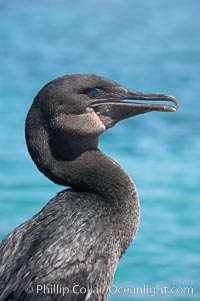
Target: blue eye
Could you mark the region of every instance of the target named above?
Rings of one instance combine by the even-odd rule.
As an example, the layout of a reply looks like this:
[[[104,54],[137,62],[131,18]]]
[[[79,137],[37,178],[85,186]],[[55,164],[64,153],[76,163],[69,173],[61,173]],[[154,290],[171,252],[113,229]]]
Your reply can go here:
[[[98,97],[100,94],[100,90],[96,88],[93,89],[89,91],[90,96],[94,97]]]

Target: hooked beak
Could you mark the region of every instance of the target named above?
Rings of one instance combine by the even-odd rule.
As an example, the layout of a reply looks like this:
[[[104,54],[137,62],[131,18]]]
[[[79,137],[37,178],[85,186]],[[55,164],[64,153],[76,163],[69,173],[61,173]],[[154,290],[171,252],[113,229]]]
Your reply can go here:
[[[176,112],[178,108],[178,102],[176,98],[170,95],[164,94],[159,94],[145,93],[136,91],[126,90],[124,89],[124,94],[117,97],[120,100],[107,100],[93,101],[90,105],[94,110],[104,124],[106,128],[112,127],[121,120],[135,116],[141,114],[154,111],[171,112]],[[133,102],[125,102],[121,100],[138,100],[145,101],[147,100],[172,102],[176,107],[166,104],[139,103]]]

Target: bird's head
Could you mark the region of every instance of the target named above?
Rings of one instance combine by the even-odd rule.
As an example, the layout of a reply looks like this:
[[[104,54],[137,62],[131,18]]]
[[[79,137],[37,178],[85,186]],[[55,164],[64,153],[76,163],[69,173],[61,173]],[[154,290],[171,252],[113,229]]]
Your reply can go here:
[[[155,94],[145,93],[129,90],[115,82],[99,76],[95,75],[75,74],[77,75],[68,75],[55,79],[43,87],[36,96],[30,109],[26,119],[26,139],[29,152],[39,170],[56,183],[72,186],[71,181],[67,181],[65,173],[67,168],[64,164],[74,161],[83,154],[91,150],[98,150],[98,143],[99,135],[114,125],[121,120],[148,112],[155,111],[175,112],[178,107],[178,102],[173,96],[161,94]],[[170,106],[166,103],[162,104],[145,103],[146,100],[157,100],[171,102],[176,106]],[[132,100],[139,100],[144,103],[133,102]]]
[[[152,111],[175,112],[178,107],[178,102],[173,96],[162,94],[143,93],[127,89],[121,85],[115,82],[93,74],[76,74],[74,75],[67,75],[56,79],[47,84],[38,94],[35,99],[34,103],[38,105],[43,115],[44,119],[51,129],[58,131],[66,131],[72,134],[79,135],[95,135],[100,134],[121,120]],[[160,104],[145,103],[149,100],[172,102],[175,106],[170,106],[168,103]],[[141,101],[140,103],[129,100],[137,100]]]

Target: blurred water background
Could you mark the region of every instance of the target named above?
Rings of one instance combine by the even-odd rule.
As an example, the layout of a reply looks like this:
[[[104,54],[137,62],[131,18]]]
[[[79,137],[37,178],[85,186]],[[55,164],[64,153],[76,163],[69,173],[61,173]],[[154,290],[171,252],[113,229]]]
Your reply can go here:
[[[38,172],[27,151],[24,136],[24,121],[34,96],[45,83],[61,75],[75,73],[95,73],[115,80],[129,88],[141,91],[174,94],[180,100],[180,110],[176,113],[150,113],[122,122],[102,136],[100,148],[121,164],[128,172],[136,183],[141,202],[141,223],[137,237],[121,261],[116,273],[109,301],[122,300],[200,300],[200,166],[199,162],[200,144],[200,20],[199,16],[200,0],[170,0],[132,0],[38,1],[0,1],[0,199],[0,240],[15,227],[39,211],[62,187],[55,185]],[[191,287],[194,294],[165,294],[159,293],[152,298],[153,292],[146,292],[152,287],[165,287],[172,288]],[[147,290],[140,293],[116,292],[116,287],[129,288],[145,286]]]

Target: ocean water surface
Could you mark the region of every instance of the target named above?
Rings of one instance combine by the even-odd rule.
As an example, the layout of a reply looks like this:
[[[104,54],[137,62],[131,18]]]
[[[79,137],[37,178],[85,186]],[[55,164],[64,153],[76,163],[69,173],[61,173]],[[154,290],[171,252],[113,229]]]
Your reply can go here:
[[[163,1],[128,0],[44,1],[9,1],[0,1],[0,164],[0,239],[7,235],[11,230],[38,212],[56,193],[64,188],[50,182],[36,168],[27,152],[24,135],[24,123],[27,112],[37,91],[47,82],[61,75],[75,73],[95,73],[117,81],[128,88],[141,91],[173,94],[179,99],[180,107],[176,113],[164,113],[156,112],[138,116],[122,122],[101,137],[100,148],[123,166],[134,181],[140,196],[141,208],[141,220],[137,236],[121,261],[116,272],[109,300],[113,301],[144,300],[200,300],[200,138],[200,20],[199,15],[200,1],[173,0]]]

